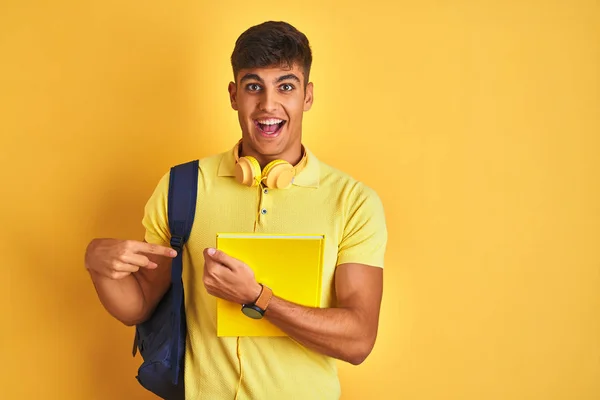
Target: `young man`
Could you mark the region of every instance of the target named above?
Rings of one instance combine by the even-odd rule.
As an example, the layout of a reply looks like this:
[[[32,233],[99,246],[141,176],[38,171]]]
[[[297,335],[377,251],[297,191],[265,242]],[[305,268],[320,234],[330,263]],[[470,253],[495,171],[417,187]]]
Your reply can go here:
[[[267,22],[249,29],[237,40],[231,59],[235,80],[229,84],[231,106],[237,112],[242,133],[240,140],[231,150],[200,160],[198,203],[194,226],[184,256],[184,286],[188,334],[185,364],[185,386],[187,399],[339,399],[340,391],[335,359],[358,365],[370,354],[376,340],[382,291],[382,273],[387,236],[383,207],[377,194],[367,186],[318,160],[302,143],[302,119],[313,103],[313,85],[309,80],[312,57],[307,37],[289,24],[281,22]],[[323,233],[326,238],[322,300],[323,308],[310,308],[291,303],[273,293],[267,305],[261,300],[265,318],[289,335],[285,337],[216,337],[216,299],[221,298],[241,304],[254,303],[265,294],[248,265],[214,249],[216,232]],[[145,241],[94,239],[86,251],[86,264],[101,302],[115,318],[128,325],[139,323],[149,317],[170,284],[170,262],[175,253],[169,247],[170,239],[167,217],[167,199],[169,175],[165,173],[145,207],[143,222],[146,229]],[[296,167],[294,181],[288,185],[280,179],[281,188],[272,188],[277,180],[263,170],[273,160],[284,160]],[[249,168],[242,157],[253,156],[261,167],[254,187],[251,178],[244,183],[239,171]]]

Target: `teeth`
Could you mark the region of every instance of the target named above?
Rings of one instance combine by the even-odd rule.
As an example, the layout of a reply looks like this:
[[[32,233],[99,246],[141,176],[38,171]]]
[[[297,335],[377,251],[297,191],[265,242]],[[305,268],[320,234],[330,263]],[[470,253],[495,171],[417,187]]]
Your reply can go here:
[[[258,123],[266,125],[274,125],[283,122],[283,121],[284,120],[271,118],[272,119],[269,119],[257,120]]]

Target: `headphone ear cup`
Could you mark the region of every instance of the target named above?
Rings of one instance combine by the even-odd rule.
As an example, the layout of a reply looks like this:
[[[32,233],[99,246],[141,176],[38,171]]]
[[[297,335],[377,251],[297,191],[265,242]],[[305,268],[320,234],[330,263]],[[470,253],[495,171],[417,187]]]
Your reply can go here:
[[[267,165],[264,170],[263,175],[266,179],[265,185],[269,188],[278,189],[284,189],[288,188],[291,184],[293,180],[294,176],[294,167],[289,163],[283,160],[274,160]]]
[[[251,187],[257,186],[260,181],[261,173],[260,166],[258,162],[255,158],[250,156],[246,156],[239,159],[235,167],[235,177],[237,182],[243,185]]]

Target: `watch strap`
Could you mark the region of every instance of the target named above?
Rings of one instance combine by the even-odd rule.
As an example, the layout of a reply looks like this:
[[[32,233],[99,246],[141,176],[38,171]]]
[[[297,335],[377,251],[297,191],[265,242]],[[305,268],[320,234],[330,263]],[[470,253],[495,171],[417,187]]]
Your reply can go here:
[[[270,302],[272,298],[273,294],[272,290],[268,287],[264,285],[261,284],[262,288],[261,292],[258,298],[255,302],[254,304],[258,307],[264,311],[266,311]]]

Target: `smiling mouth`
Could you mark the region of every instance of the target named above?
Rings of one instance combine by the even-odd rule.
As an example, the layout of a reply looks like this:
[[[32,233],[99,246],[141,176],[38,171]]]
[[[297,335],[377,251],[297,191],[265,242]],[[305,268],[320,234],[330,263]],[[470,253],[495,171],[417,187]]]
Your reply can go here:
[[[265,119],[254,120],[255,125],[263,135],[268,136],[272,136],[278,134],[281,130],[287,121],[279,119],[273,118]]]

